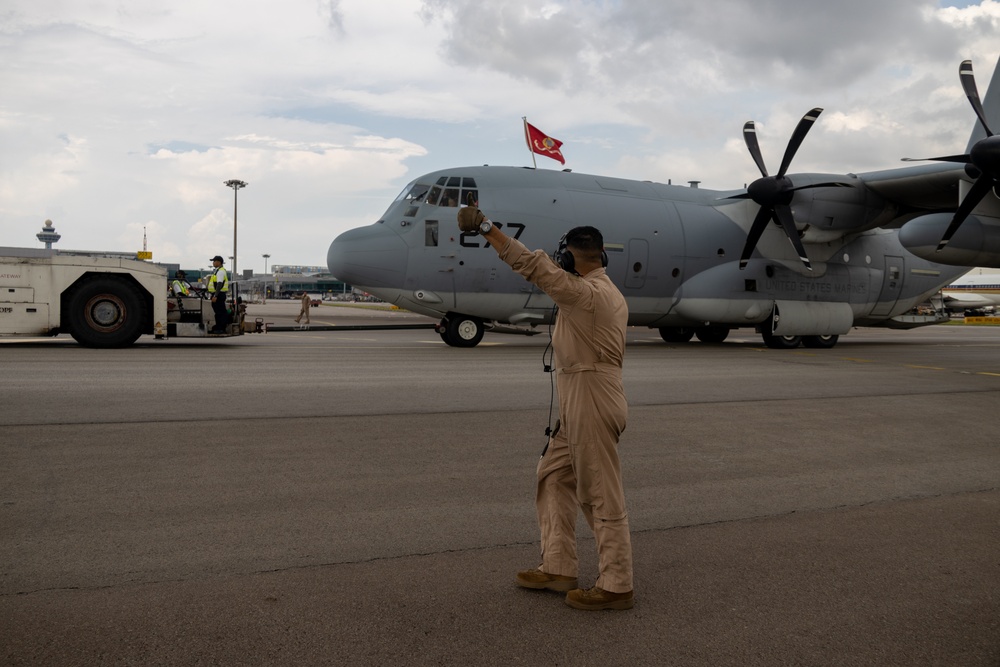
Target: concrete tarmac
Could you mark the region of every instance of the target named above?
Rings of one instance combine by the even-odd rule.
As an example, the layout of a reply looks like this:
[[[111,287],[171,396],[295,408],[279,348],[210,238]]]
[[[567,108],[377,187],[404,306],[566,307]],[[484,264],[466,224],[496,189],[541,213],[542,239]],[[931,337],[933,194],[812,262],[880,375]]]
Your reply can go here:
[[[631,416],[620,446],[635,554],[636,607],[626,612],[580,612],[565,605],[560,594],[518,589],[514,571],[538,565],[533,473],[549,418],[550,376],[541,371],[547,338],[489,334],[477,349],[450,349],[433,331],[285,332],[209,341],[145,339],[125,350],[86,350],[66,338],[0,342],[5,379],[0,390],[0,665],[1000,665],[1000,455],[995,426],[1000,397],[1000,327],[940,326],[911,331],[856,330],[831,350],[770,351],[749,331],[736,332],[724,344],[665,344],[654,330],[630,329],[625,371]],[[417,315],[324,306],[313,310],[312,323],[422,321]],[[298,312],[297,301],[250,305],[250,315],[287,325]],[[597,578],[593,539],[582,519],[578,529],[584,586]]]

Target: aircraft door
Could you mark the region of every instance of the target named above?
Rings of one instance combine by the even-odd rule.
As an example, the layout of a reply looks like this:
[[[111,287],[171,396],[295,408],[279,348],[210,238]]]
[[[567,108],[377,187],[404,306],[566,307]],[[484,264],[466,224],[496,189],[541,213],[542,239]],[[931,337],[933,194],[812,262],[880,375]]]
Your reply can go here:
[[[627,263],[627,268],[624,286],[627,288],[633,288],[638,289],[643,287],[645,283],[649,253],[649,243],[644,239],[630,239],[628,246]]]
[[[424,305],[435,309],[450,310],[455,307],[455,273],[457,262],[454,251],[449,249],[446,241],[442,242],[442,233],[447,240],[447,230],[448,220],[425,219],[417,223],[422,229],[417,228],[413,240],[414,246],[411,250],[411,263],[418,269],[409,273],[406,286],[413,290],[413,297]],[[411,276],[420,276],[420,281],[416,280]]]
[[[885,263],[882,286],[876,305],[870,313],[874,316],[886,316],[892,311],[902,291],[904,276],[904,261],[903,257],[886,255],[884,259]]]

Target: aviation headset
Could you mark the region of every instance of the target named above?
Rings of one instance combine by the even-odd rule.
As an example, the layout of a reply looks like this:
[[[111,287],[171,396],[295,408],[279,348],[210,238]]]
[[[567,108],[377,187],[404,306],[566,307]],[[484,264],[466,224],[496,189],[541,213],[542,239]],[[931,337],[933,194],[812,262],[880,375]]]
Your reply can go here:
[[[564,270],[570,273],[575,273],[575,259],[572,253],[568,248],[567,239],[568,235],[576,230],[571,230],[563,234],[559,241],[557,249],[553,255],[553,260]],[[601,256],[601,267],[608,267],[608,257],[606,252],[602,247]]]

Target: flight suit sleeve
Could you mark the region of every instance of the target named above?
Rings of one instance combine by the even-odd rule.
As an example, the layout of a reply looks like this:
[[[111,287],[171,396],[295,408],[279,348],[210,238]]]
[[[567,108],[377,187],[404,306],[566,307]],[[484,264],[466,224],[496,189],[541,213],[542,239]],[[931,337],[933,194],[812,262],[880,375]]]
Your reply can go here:
[[[542,250],[530,251],[517,239],[509,237],[506,246],[497,253],[501,260],[510,265],[512,269],[537,286],[562,308],[582,305],[593,295],[583,279],[564,270],[547,254]]]

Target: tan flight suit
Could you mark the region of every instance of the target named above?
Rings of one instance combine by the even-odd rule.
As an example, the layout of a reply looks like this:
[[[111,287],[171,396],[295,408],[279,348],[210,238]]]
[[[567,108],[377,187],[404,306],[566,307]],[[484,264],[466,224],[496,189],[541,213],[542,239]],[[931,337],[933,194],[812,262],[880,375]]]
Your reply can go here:
[[[304,315],[306,324],[310,324],[310,314],[311,302],[312,300],[308,293],[303,293],[301,300],[301,309],[299,314],[294,321],[298,324]]]
[[[514,238],[499,253],[500,258],[551,297],[559,308],[552,339],[555,352],[559,401],[559,425],[537,467],[536,507],[541,535],[542,572],[575,577],[579,574],[575,532],[578,505],[594,533],[599,557],[599,576],[596,586],[611,592],[621,593],[633,590],[631,544],[617,446],[620,434],[626,426],[627,404],[621,380],[628,312],[624,298],[601,268],[580,277],[566,272],[541,250],[532,252]]]

